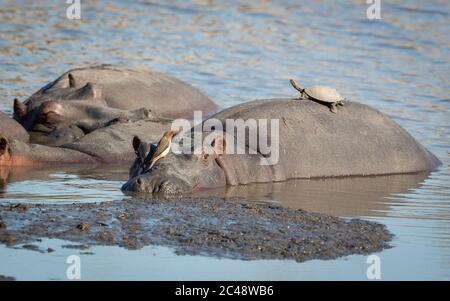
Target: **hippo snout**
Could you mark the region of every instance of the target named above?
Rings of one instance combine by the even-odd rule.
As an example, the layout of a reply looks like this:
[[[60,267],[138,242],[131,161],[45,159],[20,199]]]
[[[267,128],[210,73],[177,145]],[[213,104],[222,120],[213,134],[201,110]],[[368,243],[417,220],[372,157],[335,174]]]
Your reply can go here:
[[[128,192],[141,193],[149,193],[178,194],[190,192],[191,188],[188,184],[181,180],[176,178],[161,178],[146,176],[139,176],[130,180],[122,186],[122,191]]]

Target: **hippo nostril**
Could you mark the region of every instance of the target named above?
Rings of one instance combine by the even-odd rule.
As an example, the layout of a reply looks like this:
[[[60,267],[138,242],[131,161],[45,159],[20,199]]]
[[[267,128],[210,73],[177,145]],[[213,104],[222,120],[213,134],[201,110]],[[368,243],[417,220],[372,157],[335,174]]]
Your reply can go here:
[[[177,179],[169,179],[165,178],[149,179],[145,177],[139,177],[126,183],[122,187],[122,191],[132,191],[142,193],[150,193],[157,194],[161,193],[166,194],[176,194],[185,192],[189,190],[189,186],[181,181]]]
[[[143,185],[144,187],[143,182],[141,178],[138,178],[136,181],[135,187],[136,187],[138,191],[143,191]]]
[[[159,186],[159,192],[161,192],[167,194],[176,194],[183,193],[184,190],[182,189],[187,188],[179,181],[175,181],[165,180],[167,181],[163,181]]]
[[[155,183],[153,186],[152,193],[156,193],[163,192],[165,191],[165,187],[168,182],[169,181],[164,180],[159,183]]]

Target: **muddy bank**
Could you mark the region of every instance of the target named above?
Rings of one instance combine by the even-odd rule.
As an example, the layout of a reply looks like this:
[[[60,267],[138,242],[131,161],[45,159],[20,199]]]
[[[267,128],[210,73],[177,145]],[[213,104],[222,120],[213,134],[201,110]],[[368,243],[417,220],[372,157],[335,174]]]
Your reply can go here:
[[[51,204],[21,205],[0,204],[0,242],[9,246],[28,245],[42,237],[64,239],[75,243],[72,248],[86,249],[91,245],[116,245],[129,249],[137,249],[147,245],[159,245],[173,247],[178,254],[198,254],[247,260],[254,259],[292,259],[298,262],[313,259],[329,259],[352,254],[367,254],[389,247],[387,243],[392,237],[384,225],[355,219],[348,220],[321,214],[292,209],[265,203],[250,203],[237,199],[230,200],[216,199],[181,198],[181,199],[160,200],[136,199],[102,203],[70,204],[59,205]]]

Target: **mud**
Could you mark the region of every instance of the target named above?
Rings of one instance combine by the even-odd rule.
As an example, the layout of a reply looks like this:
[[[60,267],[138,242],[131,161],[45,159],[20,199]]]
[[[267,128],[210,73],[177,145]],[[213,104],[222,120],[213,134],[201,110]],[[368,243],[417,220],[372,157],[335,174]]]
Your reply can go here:
[[[0,205],[0,220],[4,225],[0,230],[0,242],[12,247],[21,244],[30,244],[42,237],[64,239],[75,243],[63,247],[85,250],[91,245],[116,245],[129,249],[138,249],[148,245],[160,245],[174,248],[177,254],[197,254],[246,260],[259,259],[292,259],[300,262],[312,259],[331,259],[352,254],[366,254],[387,248],[392,236],[383,225],[372,222],[355,219],[350,220],[266,203],[250,203],[237,199],[208,199],[190,198],[168,199],[136,199],[98,203],[60,204]]]

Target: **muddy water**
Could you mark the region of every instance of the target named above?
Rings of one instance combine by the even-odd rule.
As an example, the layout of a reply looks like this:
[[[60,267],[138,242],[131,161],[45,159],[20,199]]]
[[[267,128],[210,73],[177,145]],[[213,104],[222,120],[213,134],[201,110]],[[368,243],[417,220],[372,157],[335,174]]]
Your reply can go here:
[[[242,1],[227,3],[212,1],[177,1],[165,4],[148,1],[91,1],[82,5],[82,21],[66,20],[63,1],[5,1],[0,6],[0,110],[10,114],[14,96],[22,99],[68,68],[95,63],[124,63],[130,65],[146,65],[188,81],[225,107],[251,99],[296,95],[286,80],[296,76],[304,85],[323,84],[335,86],[348,98],[374,106],[391,117],[440,158],[443,164],[439,170],[428,174],[365,178],[314,180],[249,186],[209,192],[215,195],[229,196],[238,195],[252,199],[279,202],[288,206],[346,217],[358,217],[384,223],[396,237],[392,244],[394,248],[380,252],[383,279],[450,279],[450,124],[450,57],[448,31],[450,20],[450,7],[447,1],[382,1],[382,20],[367,21],[365,1],[318,1],[303,3],[296,1],[259,1],[258,5]],[[103,278],[116,279],[366,279],[366,257],[357,255],[331,261],[312,261],[301,263],[286,261],[245,261],[193,256],[177,256],[170,249],[149,247],[134,252],[112,247],[97,247],[92,251],[97,255],[81,255],[85,264],[85,279]],[[6,171],[10,183],[0,191],[1,201],[23,201],[42,202],[116,200],[124,197],[118,189],[126,176],[126,168],[109,170],[91,170],[87,168],[32,172]],[[20,279],[65,279],[65,256],[74,250],[58,251],[58,241],[50,241],[58,252],[47,254],[0,247],[0,273]],[[31,263],[40,267],[32,271],[28,268]]]

